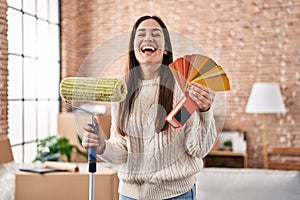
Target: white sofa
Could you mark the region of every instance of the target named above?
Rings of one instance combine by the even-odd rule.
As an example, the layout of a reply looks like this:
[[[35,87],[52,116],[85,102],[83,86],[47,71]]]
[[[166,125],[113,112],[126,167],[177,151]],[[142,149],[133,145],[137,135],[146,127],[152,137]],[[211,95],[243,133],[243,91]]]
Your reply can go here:
[[[250,169],[216,168],[203,168],[197,175],[197,200],[300,200],[300,176],[299,171],[268,170],[258,169]]]

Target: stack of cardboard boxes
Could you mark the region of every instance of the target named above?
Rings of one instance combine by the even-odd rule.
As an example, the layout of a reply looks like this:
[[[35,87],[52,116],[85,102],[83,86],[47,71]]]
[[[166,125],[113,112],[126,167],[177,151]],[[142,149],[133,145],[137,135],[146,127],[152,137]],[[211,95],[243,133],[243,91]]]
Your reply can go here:
[[[89,173],[87,169],[87,159],[78,155],[72,158],[75,162],[83,161],[86,167],[80,168],[79,172],[58,172],[41,174],[25,172],[20,172],[16,174],[15,185],[15,200],[60,200],[72,199],[73,200],[89,199]],[[95,174],[95,200],[118,200],[118,187],[119,181],[115,170],[103,167],[98,168]],[[83,131],[82,126],[86,123],[91,123],[91,116],[83,114],[81,115],[70,113],[60,113],[58,117],[58,131],[60,135],[69,139],[72,144],[76,145],[80,148],[82,148],[78,140],[77,135],[81,135]],[[97,116],[101,122],[101,126],[107,137],[109,139],[110,119],[110,114],[101,116]],[[102,164],[98,164],[99,167]]]
[[[89,172],[80,170],[79,172],[60,172],[40,174],[25,172],[20,172],[16,174],[15,189],[15,200],[68,200],[66,199],[74,200],[78,200],[89,199]],[[118,184],[119,182],[117,176],[116,171],[108,168],[99,168],[95,174],[95,200],[118,200]]]

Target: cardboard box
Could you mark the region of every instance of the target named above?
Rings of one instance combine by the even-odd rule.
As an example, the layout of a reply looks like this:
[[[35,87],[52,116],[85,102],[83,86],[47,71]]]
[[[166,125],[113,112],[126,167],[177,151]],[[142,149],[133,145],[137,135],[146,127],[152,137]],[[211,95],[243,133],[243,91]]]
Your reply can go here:
[[[78,135],[82,136],[83,132],[83,126],[88,123],[91,123],[91,115],[87,114],[77,114],[69,112],[63,112],[58,114],[58,133],[63,136],[68,137],[70,137],[70,139],[75,139],[77,142],[77,135]],[[96,115],[100,123],[100,125],[106,136],[108,139],[110,136],[111,117],[109,113],[104,115]]]
[[[15,200],[69,200],[80,200],[89,199],[89,174],[86,170],[86,172],[60,172],[40,174],[27,172],[17,172],[15,179]],[[95,173],[95,200],[116,200],[119,198],[118,189],[118,185],[119,183],[116,171],[108,168],[102,168]]]
[[[11,148],[10,142],[8,137],[6,136],[8,135],[0,135],[0,164],[10,162],[14,160]]]
[[[77,138],[78,134],[81,137],[84,131],[82,127],[86,124],[91,123],[91,115],[82,113],[63,112],[64,113],[59,113],[58,118],[58,134],[61,136],[69,139],[70,143],[78,147],[82,152],[86,151],[81,145]],[[109,113],[108,114],[102,115],[96,115],[96,116],[101,124],[100,125],[106,136],[108,140],[109,136],[110,138],[110,133],[111,117]],[[79,154],[78,154],[74,151],[71,158],[72,162],[85,162],[88,160],[83,156]]]

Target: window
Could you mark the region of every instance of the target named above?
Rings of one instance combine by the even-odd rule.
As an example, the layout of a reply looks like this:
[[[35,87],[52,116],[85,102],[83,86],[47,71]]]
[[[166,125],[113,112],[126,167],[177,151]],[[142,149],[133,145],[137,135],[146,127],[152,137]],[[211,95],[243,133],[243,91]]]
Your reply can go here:
[[[59,36],[60,32],[59,15],[59,0],[8,0],[8,68],[9,72],[8,81],[8,120],[9,126],[8,133],[11,143],[15,161],[22,163],[30,163],[36,157],[37,142],[47,136],[57,134],[57,117],[59,110],[59,91],[60,69],[60,45]]]

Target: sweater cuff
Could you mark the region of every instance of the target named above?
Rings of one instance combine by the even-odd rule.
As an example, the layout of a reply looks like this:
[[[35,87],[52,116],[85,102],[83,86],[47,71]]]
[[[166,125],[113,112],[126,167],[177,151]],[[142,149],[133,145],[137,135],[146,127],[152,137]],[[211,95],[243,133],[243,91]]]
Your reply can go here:
[[[110,156],[112,151],[113,151],[114,148],[112,144],[107,140],[105,140],[105,148],[102,154],[98,155],[101,160],[104,160],[108,162],[111,162]]]
[[[213,120],[213,111],[212,106],[209,110],[204,112],[198,111],[200,116],[201,121],[205,124],[212,122],[210,121]]]

